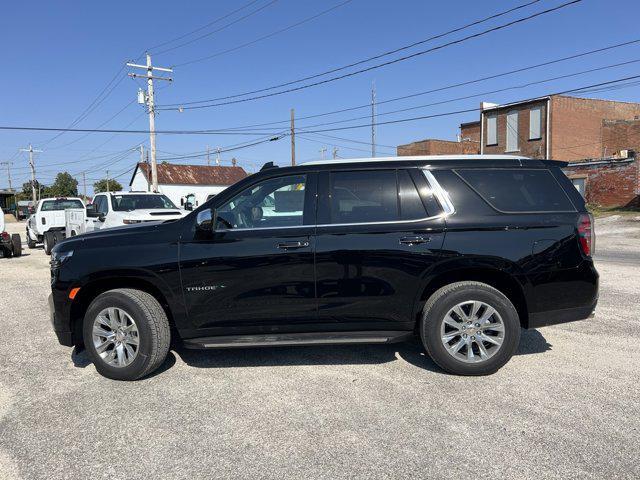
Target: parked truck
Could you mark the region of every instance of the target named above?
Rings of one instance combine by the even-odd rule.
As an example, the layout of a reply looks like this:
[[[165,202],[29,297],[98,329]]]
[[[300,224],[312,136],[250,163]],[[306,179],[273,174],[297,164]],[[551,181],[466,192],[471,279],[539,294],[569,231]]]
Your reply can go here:
[[[42,243],[44,247],[45,253],[50,254],[51,250],[56,243],[65,238],[66,220],[65,211],[69,209],[80,209],[84,210],[85,206],[83,202],[80,198],[74,198],[61,197],[57,198],[49,198],[40,200],[36,206],[35,211],[29,218],[26,229],[27,235],[27,244],[30,249],[35,248],[38,244]]]

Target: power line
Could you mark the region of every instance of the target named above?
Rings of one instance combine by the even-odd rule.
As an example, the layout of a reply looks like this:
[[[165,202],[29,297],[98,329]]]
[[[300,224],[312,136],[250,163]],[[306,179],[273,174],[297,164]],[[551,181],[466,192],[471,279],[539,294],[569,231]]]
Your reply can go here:
[[[207,28],[245,9],[258,2],[260,0],[253,0],[229,13],[210,22],[205,25],[180,36],[156,45],[147,49],[147,51],[154,54],[158,54],[155,49],[183,39],[191,35]],[[143,54],[138,57],[139,59]]]
[[[375,102],[379,105],[395,102],[429,94],[478,83],[499,78],[517,73],[520,73],[538,68],[555,64],[594,54],[603,52],[622,47],[640,43],[640,39],[633,40],[604,47],[531,65],[471,80],[460,82],[410,94]],[[361,109],[370,109],[371,103],[361,104],[361,105],[315,114],[297,117],[297,121],[308,119],[338,114]],[[228,130],[239,130],[257,127],[275,126],[281,124],[289,123],[289,120],[282,120],[228,128]]]
[[[263,10],[272,5],[276,3],[279,0],[272,0],[267,3],[247,14],[235,20],[224,25],[217,29],[172,47],[166,48],[166,49],[154,52],[154,55],[160,55],[191,44],[197,41],[210,36],[223,30],[258,13]]]
[[[253,40],[225,50],[189,61],[174,65],[174,67],[179,67],[193,64],[221,56],[225,54],[233,52],[280,34],[297,27],[335,10],[353,1],[354,0],[346,0],[341,3],[327,9],[304,19]]]
[[[467,99],[479,97],[511,90],[520,89],[543,83],[547,83],[553,81],[605,70],[640,62],[640,58],[632,60],[590,69],[531,82],[506,87],[489,91],[452,98],[430,103],[390,111],[382,113],[376,113],[376,116],[385,116],[428,107],[445,104]],[[312,125],[304,125],[300,128],[314,128],[322,126],[345,123],[370,118],[370,115],[363,115],[363,116]]]
[[[492,33],[561,9],[580,2],[583,0],[572,0],[558,6],[541,11],[464,37],[418,52],[364,68],[355,71],[304,85],[270,93],[240,99],[236,98],[278,88],[305,80],[300,79],[295,81],[239,94],[205,100],[168,104],[161,107],[179,106],[183,109],[190,109],[207,108],[245,102],[280,95],[313,87],[343,79],[423,55]],[[221,100],[228,100],[228,101],[203,105],[195,104],[210,102],[217,102]],[[326,71],[313,77],[327,75]],[[448,34],[448,32],[435,37],[439,38]],[[423,43],[431,40],[426,38]],[[522,7],[536,2],[530,2]],[[501,12],[498,16],[506,14]],[[488,20],[483,18],[480,22]]]
[[[453,111],[423,116],[377,122],[377,125],[381,125],[401,123],[425,119],[435,118],[477,111],[477,107],[475,108]],[[611,81],[599,83],[577,88],[551,93],[544,96],[560,95],[564,94],[577,92],[591,88],[615,83],[628,80],[640,78],[640,74]],[[370,127],[370,123],[358,125],[317,130],[313,131],[302,131],[305,133],[318,133],[352,129]],[[518,101],[519,103],[534,100],[538,97]]]

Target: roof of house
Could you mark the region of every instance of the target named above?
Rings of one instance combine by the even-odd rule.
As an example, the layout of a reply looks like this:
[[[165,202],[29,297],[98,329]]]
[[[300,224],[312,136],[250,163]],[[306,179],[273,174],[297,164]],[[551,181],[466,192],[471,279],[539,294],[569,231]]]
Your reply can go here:
[[[244,178],[248,175],[242,167],[236,166],[225,166],[187,165],[183,165],[164,163],[157,164],[158,180],[158,184],[197,185],[231,185]],[[139,169],[150,183],[151,180],[151,168],[149,164],[145,163],[138,163],[133,173],[130,183],[131,185],[136,174]]]

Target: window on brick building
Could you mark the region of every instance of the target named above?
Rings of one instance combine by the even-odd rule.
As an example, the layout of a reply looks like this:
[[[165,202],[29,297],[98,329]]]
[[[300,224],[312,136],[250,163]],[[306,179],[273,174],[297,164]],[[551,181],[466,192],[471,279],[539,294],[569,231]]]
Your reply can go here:
[[[509,152],[518,151],[518,111],[511,111],[507,113],[506,122],[506,151]]]
[[[529,133],[529,140],[536,140],[541,138],[541,128],[542,108],[540,105],[535,107],[531,108],[530,112]]]
[[[497,145],[498,142],[497,137],[497,114],[488,114],[486,117],[486,122],[487,136],[486,145]]]

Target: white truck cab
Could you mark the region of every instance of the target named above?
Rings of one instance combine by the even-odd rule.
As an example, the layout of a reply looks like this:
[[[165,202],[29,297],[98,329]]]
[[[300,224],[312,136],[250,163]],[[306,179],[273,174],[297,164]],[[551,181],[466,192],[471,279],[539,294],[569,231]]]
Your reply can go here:
[[[59,197],[41,199],[37,204],[34,213],[29,217],[26,228],[28,244],[29,248],[35,248],[37,243],[44,243],[45,250],[48,254],[55,243],[64,238],[65,225],[66,223],[65,216],[65,210],[72,209],[84,209],[85,205],[80,198]]]
[[[94,230],[144,222],[173,220],[181,217],[189,213],[176,207],[169,198],[162,194],[150,192],[137,192],[123,192],[101,193],[95,195],[92,204],[87,209],[87,223],[93,223],[92,227],[87,224],[87,230]]]

